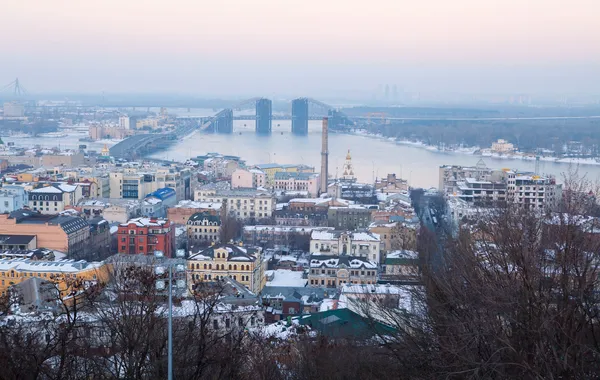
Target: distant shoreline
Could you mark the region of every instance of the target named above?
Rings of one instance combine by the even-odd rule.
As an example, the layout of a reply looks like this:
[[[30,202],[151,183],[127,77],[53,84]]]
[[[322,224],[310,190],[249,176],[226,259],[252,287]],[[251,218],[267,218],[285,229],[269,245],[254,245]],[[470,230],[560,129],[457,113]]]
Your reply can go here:
[[[370,133],[364,130],[343,133],[347,134],[371,138],[389,142],[398,145],[405,145],[423,149],[436,153],[447,153],[454,154],[471,155],[475,157],[522,161],[536,161],[536,157],[531,156],[517,155],[483,154],[476,154],[476,152],[481,151],[481,147],[466,147],[455,149],[441,150],[435,146],[429,145],[421,141],[401,140],[386,137],[380,134],[376,134]],[[600,162],[593,158],[564,157],[564,158],[540,156],[538,160],[545,162],[564,164],[572,164],[598,166]]]

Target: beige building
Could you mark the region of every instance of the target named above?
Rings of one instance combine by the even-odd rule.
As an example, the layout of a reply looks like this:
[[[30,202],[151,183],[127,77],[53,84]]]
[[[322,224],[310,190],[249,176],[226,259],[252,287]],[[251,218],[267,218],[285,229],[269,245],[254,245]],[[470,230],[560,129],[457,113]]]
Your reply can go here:
[[[541,209],[554,208],[562,198],[562,185],[557,183],[555,178],[551,177],[544,177],[529,173],[521,173],[513,171],[507,171],[507,200],[522,207],[536,209]]]
[[[375,184],[375,188],[377,192],[388,194],[402,193],[408,191],[409,187],[408,181],[400,178],[397,178],[395,174],[388,174],[386,178],[378,179]]]
[[[45,215],[23,210],[19,210],[9,214],[0,214],[0,234],[13,235],[32,235],[36,236],[38,248],[39,247],[60,251],[69,254],[76,253],[82,250],[88,241],[90,234],[89,224],[82,218],[78,217],[67,216]]]
[[[501,154],[512,153],[515,151],[514,145],[503,139],[499,139],[498,141],[492,143],[491,150],[492,152]]]
[[[189,256],[188,263],[188,283],[191,284],[198,281],[212,281],[224,278],[229,277],[245,286],[253,292],[258,293],[264,286],[266,280],[264,271],[265,271],[262,252],[260,248],[247,248],[230,244],[220,244],[199,251]]]
[[[103,262],[92,262],[68,260],[47,261],[43,261],[24,259],[0,259],[0,293],[4,296],[9,287],[33,278],[37,278],[52,282],[56,284],[61,296],[68,296],[72,289],[67,283],[65,279],[78,279],[88,281],[106,281],[108,277],[107,265]]]
[[[316,229],[311,232],[310,248],[310,252],[314,254],[333,255],[338,256],[347,255],[357,257],[362,257],[376,263],[380,263],[380,254],[381,246],[380,235],[368,232],[361,232],[339,231],[327,229]]]
[[[124,139],[135,134],[135,131],[128,129],[114,126],[98,125],[91,125],[89,128],[89,138],[92,140],[100,140],[109,138],[114,139]]]
[[[242,188],[251,188],[266,187],[266,175],[263,171],[256,169],[236,169],[231,175],[231,189]]]
[[[229,215],[242,219],[259,218],[271,218],[276,207],[276,200],[274,194],[267,191],[243,189],[227,190],[219,190],[211,189],[205,190],[201,189],[196,191],[194,199],[198,202],[216,202],[221,203]]]
[[[189,246],[195,245],[206,246],[220,242],[221,224],[220,216],[205,212],[193,214],[187,221],[186,226],[188,241]]]
[[[310,258],[310,270],[308,276],[308,282],[310,287],[320,287],[335,288],[340,287],[346,284],[376,284],[378,277],[378,266],[376,262],[367,260],[366,258],[349,256],[323,255],[313,254]]]
[[[291,172],[277,172],[274,176],[274,182],[273,186],[274,190],[278,191],[301,192],[305,192],[310,196],[317,196],[319,191],[319,184],[320,182],[319,175],[315,173]]]
[[[136,129],[142,129],[146,127],[148,127],[153,130],[158,128],[158,119],[151,118],[147,118],[147,119],[138,120],[136,123]]]
[[[373,222],[369,228],[370,232],[379,236],[381,243],[381,248],[382,252],[386,252],[399,249],[416,249],[417,229],[418,224],[406,224],[399,222],[395,222],[391,223],[387,222]]]
[[[298,173],[298,172],[305,173],[315,173],[314,167],[301,164],[278,164],[274,163],[272,164],[264,164],[256,165],[256,168],[264,172],[266,176],[266,186],[271,188],[274,184],[275,180],[275,174],[279,172]]]

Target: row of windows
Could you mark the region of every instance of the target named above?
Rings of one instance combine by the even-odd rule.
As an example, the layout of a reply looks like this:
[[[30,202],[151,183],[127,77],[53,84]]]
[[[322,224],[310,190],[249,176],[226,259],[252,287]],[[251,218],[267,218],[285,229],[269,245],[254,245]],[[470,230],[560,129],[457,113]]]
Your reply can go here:
[[[212,280],[212,275],[210,274],[204,274],[201,278],[201,274],[196,274],[192,276],[197,280],[203,279],[206,280]],[[248,282],[251,276],[247,275],[241,275],[240,277],[240,281],[243,281]],[[221,276],[217,275],[214,277],[216,281],[217,280],[225,278],[225,276]],[[236,281],[238,280],[237,275],[230,275],[232,276],[227,276],[229,277]]]
[[[360,270],[351,270],[350,273],[351,276],[374,276],[376,275],[376,271],[364,270],[358,271]],[[311,269],[311,274],[315,275],[324,274],[331,275],[335,275],[337,271],[336,269]]]
[[[33,201],[33,206],[37,206],[37,201]],[[42,206],[44,202],[40,201],[39,205]],[[57,206],[58,204],[58,202],[54,202],[54,206]],[[48,206],[50,202],[45,202],[45,205]]]
[[[59,198],[55,195],[51,197],[47,195],[43,196],[41,195],[37,196],[35,195],[31,195],[31,200],[38,200],[42,201],[43,200],[47,200],[45,201],[51,200],[55,201]],[[35,205],[35,202],[34,203]]]
[[[202,240],[215,241],[219,238],[215,235],[193,235],[192,238],[196,240]]]
[[[230,264],[227,266],[227,270],[238,270],[238,265],[236,264]],[[215,264],[215,270],[225,270],[225,265],[223,264]],[[244,271],[242,270],[250,271],[250,265],[240,265],[240,270]],[[194,270],[192,269],[200,270],[201,268],[199,263],[194,264],[191,264],[191,269]],[[211,264],[203,264],[203,269],[205,270],[209,270],[213,269]]]
[[[312,285],[319,286],[317,285],[326,286],[324,285],[331,286],[336,286],[335,280],[327,280],[327,284],[324,279],[319,280],[317,279],[311,279],[310,281],[310,285]],[[373,280],[373,282],[368,280],[366,281],[354,281],[354,280],[349,282],[349,283],[354,284],[368,284],[375,283]],[[348,281],[344,280],[339,280],[338,283],[340,285],[348,283]]]
[[[196,232],[209,232],[214,233],[218,232],[218,228],[204,228],[204,231],[202,231],[202,228],[194,228],[193,231]]]

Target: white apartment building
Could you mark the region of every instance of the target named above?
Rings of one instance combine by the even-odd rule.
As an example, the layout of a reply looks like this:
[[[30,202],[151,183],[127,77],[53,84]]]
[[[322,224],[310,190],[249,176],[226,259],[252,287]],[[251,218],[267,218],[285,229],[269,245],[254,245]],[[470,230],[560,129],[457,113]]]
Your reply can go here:
[[[507,200],[520,206],[528,208],[540,209],[556,207],[562,196],[562,185],[556,183],[555,177],[544,177],[530,173],[521,173],[514,171],[507,171]]]
[[[120,116],[119,119],[119,128],[122,129],[130,129],[130,120],[128,116]]]
[[[334,255],[348,255],[353,256],[362,257],[380,264],[380,256],[381,242],[380,237],[377,233],[365,232],[338,231],[327,229],[316,229],[311,233],[310,250],[311,254]]]
[[[197,202],[214,202],[221,203],[226,209],[228,214],[241,219],[258,218],[271,218],[276,207],[276,200],[275,195],[267,191],[248,189],[218,190],[216,189],[200,189],[195,192],[194,200]]]
[[[46,186],[31,190],[28,194],[28,204],[31,210],[38,211],[43,214],[57,214],[65,210],[66,206],[74,206],[82,198],[80,186],[63,183],[54,183]]]

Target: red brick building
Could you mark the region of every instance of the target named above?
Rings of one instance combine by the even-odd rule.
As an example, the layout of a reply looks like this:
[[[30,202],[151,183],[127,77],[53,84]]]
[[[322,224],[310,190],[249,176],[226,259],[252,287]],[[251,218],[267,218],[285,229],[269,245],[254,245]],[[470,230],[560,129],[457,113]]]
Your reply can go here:
[[[123,254],[134,254],[153,255],[155,251],[163,251],[166,257],[171,257],[174,251],[175,233],[174,228],[169,219],[157,218],[142,218],[133,218],[126,223],[119,225],[117,234],[118,242],[118,253]]]

